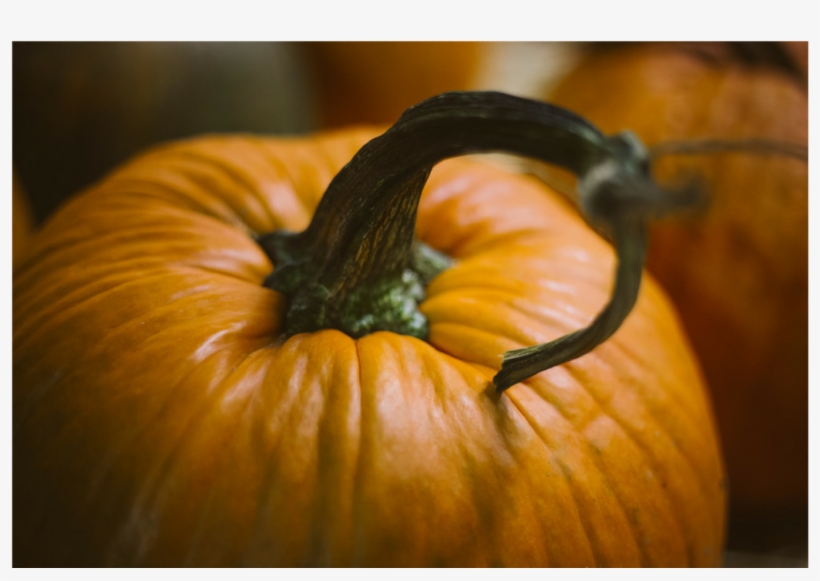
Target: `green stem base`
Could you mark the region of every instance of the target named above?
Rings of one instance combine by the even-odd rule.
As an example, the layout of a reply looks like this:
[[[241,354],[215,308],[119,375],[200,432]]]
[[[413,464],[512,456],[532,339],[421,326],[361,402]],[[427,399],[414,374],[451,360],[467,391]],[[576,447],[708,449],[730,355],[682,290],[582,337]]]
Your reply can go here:
[[[283,293],[290,298],[284,326],[284,336],[289,337],[299,333],[315,331],[326,328],[336,328],[356,339],[376,331],[390,331],[426,340],[429,333],[428,323],[417,307],[425,297],[424,287],[437,275],[452,265],[453,259],[417,240],[413,244],[408,268],[369,280],[367,285],[355,287],[335,296],[327,286],[319,282],[318,271],[324,266],[317,261],[304,258],[290,249],[294,234],[278,231],[265,236],[258,241],[275,265],[275,271],[265,279],[264,286]]]

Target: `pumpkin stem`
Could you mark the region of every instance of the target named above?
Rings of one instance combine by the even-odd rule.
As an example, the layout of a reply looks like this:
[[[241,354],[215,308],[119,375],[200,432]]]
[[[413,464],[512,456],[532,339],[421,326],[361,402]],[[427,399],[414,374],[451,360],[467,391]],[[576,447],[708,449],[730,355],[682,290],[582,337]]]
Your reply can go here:
[[[391,129],[364,145],[330,183],[308,228],[301,233],[273,232],[257,240],[276,266],[264,284],[287,295],[290,302],[284,325],[285,336],[327,328],[337,328],[356,338],[381,329],[427,338],[427,322],[418,309],[426,283],[452,262],[449,258],[413,240],[419,198],[433,165],[447,158],[474,153],[505,152],[532,158],[567,169],[579,176],[582,206],[589,219],[614,232],[619,263],[612,302],[589,329],[569,336],[573,338],[526,350],[537,355],[511,354],[505,358],[495,384],[501,390],[525,378],[517,369],[551,366],[584,354],[612,334],[630,311],[637,295],[645,251],[645,220],[668,209],[670,196],[655,185],[649,174],[648,154],[636,137],[628,133],[607,137],[587,121],[561,107],[495,92],[455,92],[436,96],[408,109]],[[521,364],[537,357],[543,359],[541,365]]]
[[[638,297],[647,244],[646,228],[642,220],[633,224],[621,223],[611,231],[618,258],[614,288],[610,302],[589,326],[544,344],[508,351],[503,354],[502,368],[493,379],[496,391],[500,392],[540,372],[569,361],[587,353],[610,337],[620,326],[632,309]]]
[[[667,141],[658,143],[650,148],[650,156],[653,161],[660,157],[668,155],[691,155],[725,153],[744,153],[766,155],[777,155],[793,158],[802,161],[808,161],[808,146],[800,144],[774,140],[751,138],[746,139],[690,139],[678,141]]]

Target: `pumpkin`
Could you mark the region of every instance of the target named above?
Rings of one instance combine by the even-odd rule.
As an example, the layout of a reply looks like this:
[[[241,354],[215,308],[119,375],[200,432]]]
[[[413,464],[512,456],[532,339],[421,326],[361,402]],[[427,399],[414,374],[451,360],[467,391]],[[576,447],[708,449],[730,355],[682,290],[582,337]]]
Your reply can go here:
[[[16,171],[13,171],[12,180],[12,262],[16,265],[22,258],[28,245],[34,229],[33,222],[29,205],[26,195]]]
[[[538,97],[543,86],[552,82],[572,66],[582,45],[568,42],[375,42],[303,42],[315,85],[319,127],[334,128],[363,123],[378,124],[393,123],[407,107],[429,97],[446,91],[487,90],[501,91],[521,96]]]
[[[66,199],[139,152],[156,143],[211,132],[306,132],[315,126],[305,54],[292,43],[207,42],[15,42],[12,47],[13,71],[12,94],[12,145],[14,161],[24,183],[36,217],[41,222]]]
[[[806,162],[784,156],[736,152],[702,155],[669,155],[657,158],[655,172],[661,182],[684,174],[701,176],[711,201],[703,213],[656,224],[651,231],[648,267],[674,301],[700,360],[713,395],[728,469],[731,506],[736,519],[738,537],[752,533],[770,535],[775,524],[795,518],[806,527],[808,490],[808,172]],[[805,145],[807,141],[807,95],[799,79],[772,66],[745,64],[712,55],[707,59],[672,46],[659,47],[650,45],[598,51],[566,77],[548,99],[581,113],[607,133],[630,128],[650,147],[666,142],[699,139],[766,139]],[[796,541],[779,539],[749,541],[776,545]]]
[[[611,338],[586,355],[532,376],[499,394],[492,383],[504,352],[565,335],[592,319],[608,298],[615,259],[612,248],[539,181],[470,159],[447,159],[428,172],[427,161],[473,150],[473,139],[542,145],[544,130],[527,116],[550,121],[561,112],[541,104],[479,94],[431,101],[405,113],[406,121],[381,136],[370,127],[293,138],[212,136],[160,146],[137,157],[65,205],[42,229],[29,259],[14,277],[13,396],[13,557],[15,566],[47,565],[336,566],[713,566],[721,563],[725,502],[723,467],[706,388],[673,309],[653,280],[645,279],[631,315]],[[365,292],[363,324],[400,291],[378,289],[391,271],[408,280],[394,249],[416,237],[427,245],[424,256],[447,255],[426,284],[417,308],[427,328],[416,337],[375,327],[358,335],[333,328],[299,329],[332,314],[336,292]],[[475,104],[462,126],[438,106]],[[497,126],[482,125],[497,112],[484,103],[509,104]],[[578,143],[563,133],[559,157]],[[401,164],[420,157],[423,165],[414,172]],[[340,272],[353,288],[330,284]],[[317,294],[313,308],[293,309]],[[321,265],[321,277],[299,269]]]
[[[488,48],[480,42],[314,42],[304,44],[315,78],[321,126],[334,128],[356,123],[393,123],[408,107],[429,97],[447,91],[473,89]]]
[[[798,41],[790,41],[781,43],[784,51],[789,58],[792,68],[801,75],[803,80],[807,83],[808,75],[808,42]]]

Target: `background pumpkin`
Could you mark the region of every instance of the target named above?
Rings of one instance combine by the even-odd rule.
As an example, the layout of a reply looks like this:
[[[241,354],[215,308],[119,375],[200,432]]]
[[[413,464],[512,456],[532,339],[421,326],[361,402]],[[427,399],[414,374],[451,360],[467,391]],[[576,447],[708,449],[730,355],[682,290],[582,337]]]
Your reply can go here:
[[[494,90],[531,98],[539,98],[544,86],[559,77],[575,63],[579,49],[578,43],[560,42],[313,42],[299,44],[305,51],[316,89],[317,118],[319,128],[337,128],[353,124],[383,124],[395,122],[405,109],[431,96],[450,91],[479,90]]]
[[[13,158],[27,187],[36,223],[44,221],[62,202],[144,148],[165,141],[211,132],[244,132],[282,134],[304,133],[319,127],[338,127],[353,123],[392,123],[410,105],[448,90],[495,89],[535,98],[541,83],[572,60],[573,45],[566,43],[396,42],[15,42],[13,46]],[[39,170],[48,164],[49,172]]]
[[[66,205],[45,227],[14,280],[13,503],[14,565],[113,565],[715,565],[720,562],[724,521],[723,473],[707,395],[675,316],[657,285],[646,279],[635,309],[618,333],[589,355],[540,374],[498,396],[489,383],[504,350],[539,343],[578,328],[594,316],[607,299],[613,268],[612,250],[561,200],[532,179],[466,160],[446,161],[435,168],[419,205],[417,237],[459,261],[430,283],[422,309],[430,322],[430,343],[382,331],[354,340],[333,329],[297,335],[278,343],[283,297],[261,286],[272,266],[251,236],[280,228],[303,230],[332,176],[373,133],[367,129],[292,140],[216,137],[160,147],[133,161]]]
[[[808,460],[808,164],[784,157],[736,153],[661,158],[655,170],[662,182],[684,174],[703,176],[712,201],[705,214],[658,224],[652,229],[648,266],[676,304],[712,391],[727,463],[733,519],[728,545],[754,549],[768,549],[807,542]],[[777,66],[785,57],[781,47],[734,48],[726,45],[689,43],[682,45],[640,45],[608,47],[595,51],[561,83],[547,100],[579,112],[608,133],[630,128],[649,146],[670,140],[764,138],[806,145],[808,104],[798,57],[793,67]],[[786,48],[787,54],[807,56],[807,43],[794,43]]]
[[[392,123],[409,107],[431,96],[448,91],[474,89],[486,48],[485,43],[473,42],[316,42],[303,44],[313,69],[317,89],[320,124],[325,127],[339,127],[354,123]]]
[[[12,260],[13,264],[17,264],[21,259],[29,243],[29,240],[33,232],[33,222],[28,200],[15,170],[13,171],[12,180]]]
[[[26,187],[36,223],[44,221],[62,202],[147,147],[162,142],[210,132],[258,132],[281,133],[306,132],[314,128],[313,92],[311,88],[306,57],[295,42],[14,42],[12,48],[12,146],[14,162]]]

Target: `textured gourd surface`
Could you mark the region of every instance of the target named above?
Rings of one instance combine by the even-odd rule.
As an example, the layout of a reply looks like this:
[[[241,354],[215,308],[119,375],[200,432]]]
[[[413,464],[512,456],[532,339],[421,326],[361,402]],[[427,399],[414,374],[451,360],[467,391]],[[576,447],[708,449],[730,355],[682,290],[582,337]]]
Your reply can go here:
[[[674,302],[700,360],[713,395],[726,461],[732,505],[739,512],[763,513],[806,508],[808,499],[808,164],[796,159],[738,153],[670,158],[659,163],[657,175],[662,180],[685,174],[702,176],[711,204],[703,214],[659,224],[652,230],[648,266]],[[648,144],[697,138],[761,138],[808,144],[808,100],[800,82],[777,71],[702,60],[678,50],[641,47],[607,53],[590,59],[565,79],[549,100],[579,112],[608,133],[630,128]]]
[[[45,227],[14,280],[13,397],[13,548],[15,565],[460,565],[464,566],[715,565],[721,561],[725,505],[724,476],[708,396],[676,316],[656,284],[646,278],[635,310],[615,336],[592,353],[496,395],[490,383],[505,350],[545,342],[587,324],[608,299],[614,266],[613,250],[538,181],[464,159],[437,165],[421,199],[417,237],[458,260],[430,283],[422,309],[432,325],[429,342],[381,331],[355,340],[333,329],[279,339],[285,298],[261,285],[273,267],[251,236],[280,228],[303,230],[330,179],[375,132],[359,130],[295,139],[213,137],[165,146],[132,161],[65,206]]]
[[[473,89],[485,60],[488,47],[476,42],[369,42],[312,42],[303,44],[314,68],[316,78],[320,124],[324,127],[341,127],[356,123],[394,123],[406,109],[432,96],[449,91],[460,91]]]
[[[34,229],[30,206],[24,190],[17,174],[14,171],[12,187],[12,262],[16,265],[24,256]]]

